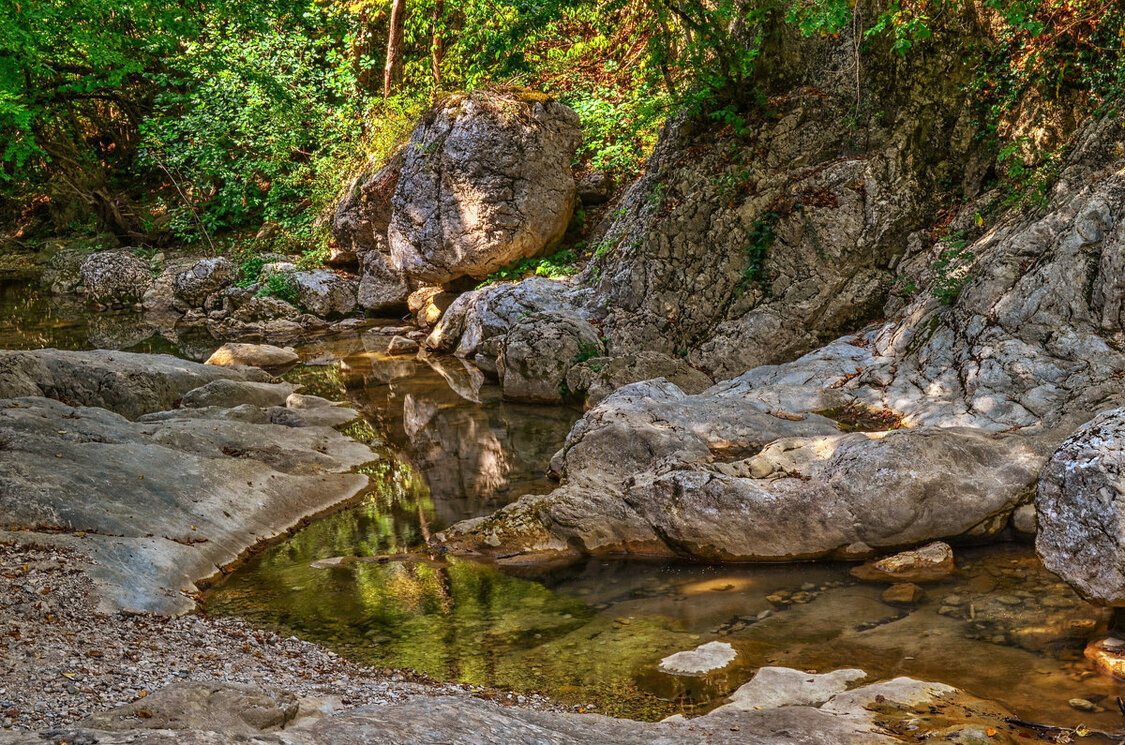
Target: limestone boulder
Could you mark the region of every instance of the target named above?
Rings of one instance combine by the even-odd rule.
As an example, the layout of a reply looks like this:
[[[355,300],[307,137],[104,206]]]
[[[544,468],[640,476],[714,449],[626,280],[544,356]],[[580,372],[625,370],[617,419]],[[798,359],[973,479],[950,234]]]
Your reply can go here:
[[[1036,549],[1044,564],[1089,600],[1115,606],[1125,606],[1125,407],[1103,412],[1081,427],[1058,448],[1044,467],[1038,486],[1035,502],[1038,526]]]
[[[654,351],[642,351],[634,353],[627,353],[617,357],[599,357],[587,360],[571,368],[566,377],[566,386],[572,393],[584,395],[587,405],[595,405],[615,390],[632,383],[659,378],[666,379],[688,394],[700,394],[714,383],[711,378],[701,371],[691,367],[685,360]]]
[[[211,296],[234,282],[239,269],[231,260],[224,257],[215,257],[200,260],[184,270],[176,274],[172,281],[174,297],[179,307],[183,309],[202,307]]]
[[[226,343],[217,350],[206,360],[205,364],[221,366],[236,365],[244,365],[268,369],[289,366],[297,362],[300,357],[290,348],[283,348],[270,345],[264,345],[240,343]]]
[[[154,279],[152,271],[148,263],[134,255],[130,249],[103,251],[88,255],[82,262],[79,273],[87,299],[98,304],[114,306],[133,304],[139,302]]]
[[[338,317],[349,313],[355,309],[357,302],[357,284],[354,279],[326,269],[314,269],[316,270],[296,271],[291,275],[296,286],[298,304],[310,313],[323,318]]]
[[[392,210],[387,236],[394,263],[408,278],[430,284],[445,284],[464,276],[480,279],[516,260],[537,255],[563,236],[575,205],[575,182],[570,162],[581,139],[577,114],[567,107],[554,101],[531,101],[497,94],[476,93],[451,97],[424,117],[411,135],[392,200]]]
[[[375,312],[399,310],[406,304],[409,293],[409,288],[401,273],[394,267],[389,255],[377,250],[373,250],[360,255],[361,274],[357,290],[357,303],[364,309]]]

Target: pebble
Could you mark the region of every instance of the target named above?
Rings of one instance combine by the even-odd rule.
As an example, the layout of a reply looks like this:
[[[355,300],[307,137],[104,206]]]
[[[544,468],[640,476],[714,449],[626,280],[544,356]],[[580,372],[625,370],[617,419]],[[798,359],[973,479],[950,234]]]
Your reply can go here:
[[[1101,710],[1102,709],[1089,700],[1081,698],[1073,698],[1068,701],[1069,705],[1076,710],[1093,713]]]

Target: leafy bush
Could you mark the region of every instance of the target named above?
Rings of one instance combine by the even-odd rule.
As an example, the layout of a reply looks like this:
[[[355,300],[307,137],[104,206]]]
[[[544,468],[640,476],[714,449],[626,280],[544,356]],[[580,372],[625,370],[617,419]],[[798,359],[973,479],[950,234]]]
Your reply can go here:
[[[265,274],[263,286],[256,292],[255,297],[274,297],[296,305],[298,300],[298,286],[291,271],[276,271]]]
[[[569,249],[559,251],[549,257],[521,259],[493,273],[477,287],[483,287],[501,281],[517,280],[529,275],[539,276],[556,279],[572,275],[579,270],[579,258],[574,251]]]

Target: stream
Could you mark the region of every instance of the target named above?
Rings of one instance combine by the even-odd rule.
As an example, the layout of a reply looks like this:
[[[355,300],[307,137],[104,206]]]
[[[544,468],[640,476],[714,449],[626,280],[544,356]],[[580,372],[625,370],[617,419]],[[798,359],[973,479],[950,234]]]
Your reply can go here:
[[[551,490],[544,467],[581,413],[578,409],[511,404],[473,369],[452,358],[427,362],[382,354],[388,337],[375,326],[299,347],[303,362],[284,376],[315,394],[352,403],[365,419],[347,432],[371,444],[377,456],[365,468],[372,486],[349,506],[315,520],[257,553],[205,594],[204,613],[243,617],[262,627],[318,642],[357,662],[519,693],[538,692],[583,709],[648,720],[707,712],[767,663],[823,672],[843,667],[860,667],[873,679],[904,675],[946,683],[1001,703],[1026,720],[1115,731],[1124,723],[1115,701],[1125,687],[1097,673],[1082,655],[1086,642],[1106,632],[1110,613],[1086,603],[1042,567],[1029,543],[956,549],[959,574],[948,583],[927,586],[924,601],[910,608],[887,605],[880,597],[885,586],[857,582],[843,563],[713,566],[685,563],[593,559],[563,566],[503,568],[418,551],[429,535],[461,519],[491,512],[521,495]],[[203,359],[219,342],[160,333],[132,314],[87,314],[80,306],[43,296],[25,283],[0,283],[0,348],[120,348]],[[661,657],[714,640],[727,641],[739,652],[734,663],[704,677],[673,676],[657,670]],[[1078,711],[1067,702],[1085,698],[1101,711]]]

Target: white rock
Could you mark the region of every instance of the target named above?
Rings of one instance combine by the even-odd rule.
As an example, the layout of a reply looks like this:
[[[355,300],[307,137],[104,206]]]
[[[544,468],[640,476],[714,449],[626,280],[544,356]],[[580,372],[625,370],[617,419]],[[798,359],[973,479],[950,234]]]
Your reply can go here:
[[[675,675],[699,675],[726,667],[737,657],[737,653],[730,643],[713,641],[699,646],[695,649],[676,653],[662,659],[658,666],[661,671]]]

